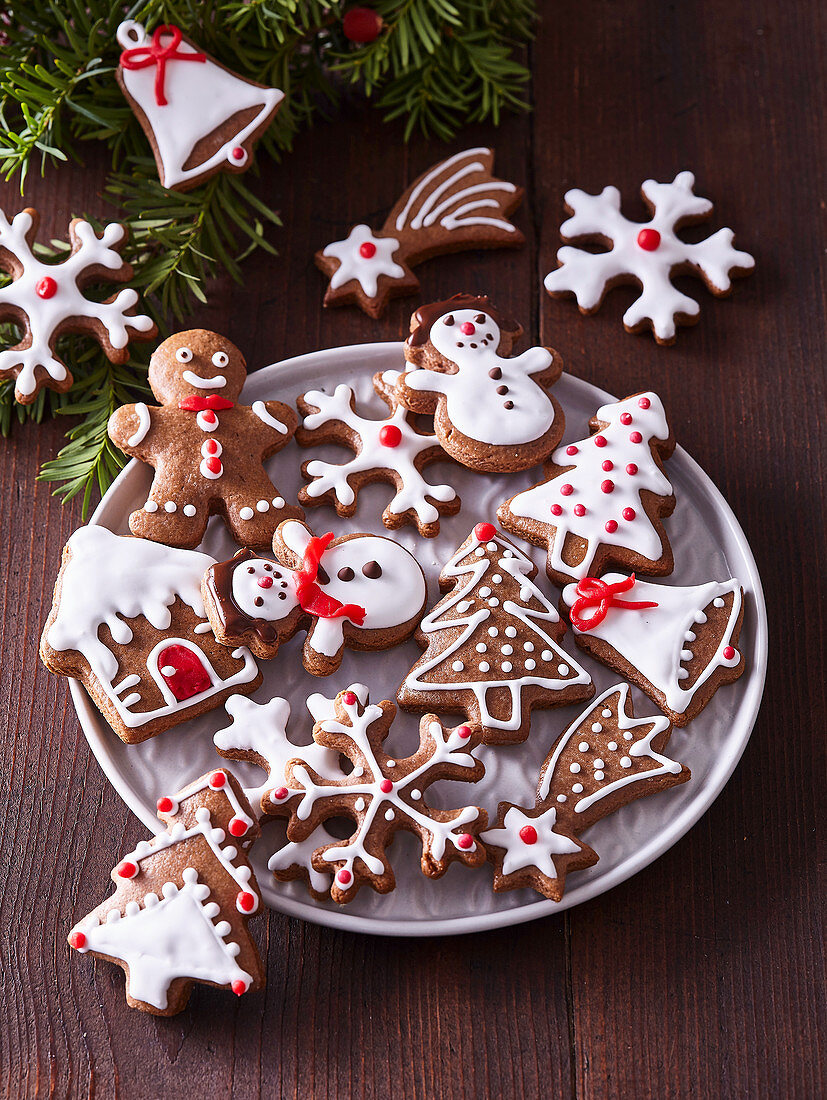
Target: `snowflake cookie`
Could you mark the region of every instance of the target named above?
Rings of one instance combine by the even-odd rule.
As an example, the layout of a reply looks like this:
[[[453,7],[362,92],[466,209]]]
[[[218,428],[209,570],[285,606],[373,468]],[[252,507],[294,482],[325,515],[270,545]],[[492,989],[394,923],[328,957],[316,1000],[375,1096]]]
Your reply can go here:
[[[676,340],[676,326],[696,323],[699,316],[699,304],[676,288],[671,281],[674,275],[691,274],[701,277],[710,292],[719,297],[731,293],[731,277],[750,274],[755,265],[752,255],[733,248],[733,230],[724,228],[698,243],[686,243],[677,234],[681,228],[702,222],[712,215],[713,203],[693,193],[694,175],[687,171],[679,173],[671,184],[646,180],[640,189],[652,217],[645,223],[629,221],[620,211],[620,191],[614,186],[605,187],[599,195],[592,195],[576,188],[565,193],[566,210],[572,215],[560,228],[563,241],[603,245],[608,251],[596,253],[566,245],[557,252],[558,268],[547,275],[543,285],[552,297],[575,296],[581,312],[588,315],[598,310],[608,289],[624,283],[638,284],[642,292],[623,317],[625,330],[636,333],[650,327],[658,344],[669,345]]]
[[[358,489],[373,482],[385,481],[395,485],[397,492],[382,514],[383,523],[390,531],[412,522],[424,538],[438,536],[440,515],[453,515],[460,509],[460,499],[451,485],[427,483],[421,471],[427,463],[449,459],[434,435],[420,431],[411,424],[412,416],[395,400],[394,387],[400,371],[385,371],[374,378],[375,389],[389,407],[389,415],[381,420],[365,418],[356,412],[354,391],[345,384],[338,385],[332,395],[313,390],[299,397],[297,405],[305,420],[296,433],[297,443],[306,447],[330,443],[350,447],[356,455],[342,465],[314,459],[302,464],[302,474],[312,480],[299,491],[298,499],[305,506],[332,503],[340,517],[350,517],[356,512]]]
[[[264,974],[257,949],[247,930],[247,920],[261,908],[258,887],[245,851],[260,834],[251,809],[234,777],[222,768],[199,778],[175,794],[158,799],[158,814],[167,830],[140,844],[111,871],[116,891],[72,929],[67,940],[77,952],[117,963],[126,972],[126,997],[130,1006],[155,1015],[171,1016],[185,1008],[194,981],[225,988],[239,996],[264,985]]]
[[[355,830],[348,839],[327,841],[312,852],[311,860],[314,870],[333,874],[329,897],[341,904],[351,901],[364,883],[383,894],[395,888],[395,878],[386,852],[395,832],[402,830],[414,833],[422,842],[421,869],[430,878],[441,877],[453,861],[474,867],[485,861],[485,851],[475,836],[486,826],[487,814],[476,805],[453,810],[439,810],[426,805],[423,792],[436,780],[447,779],[475,782],[481,778],[485,768],[473,753],[480,740],[480,731],[464,725],[449,730],[432,713],[420,722],[420,747],[411,757],[391,758],[382,748],[397,711],[391,701],[365,705],[352,689],[337,694],[334,717],[317,721],[312,732],[315,744],[344,755],[353,766],[345,776],[339,767],[321,774],[303,758],[300,750],[286,766],[286,788],[272,790],[262,801],[263,810],[283,816],[290,811],[287,839],[300,844],[308,840],[324,821],[345,816],[355,822]],[[295,866],[284,867],[270,862],[277,880],[296,878]]]
[[[71,333],[93,336],[112,363],[127,362],[129,339],[146,340],[154,338],[158,328],[149,316],[134,313],[139,294],[129,287],[101,302],[88,299],[83,292],[92,284],[129,281],[133,268],[119,254],[127,240],[127,230],[119,223],[109,223],[98,236],[89,222],[76,217],[69,224],[70,250],[63,258],[46,264],[35,257],[33,247],[39,222],[38,212],[28,207],[9,220],[0,209],[0,269],[12,276],[12,282],[0,290],[0,321],[11,321],[24,332],[18,345],[0,352],[0,379],[16,379],[15,398],[21,405],[33,402],[42,386],[64,393],[73,385],[72,374],[54,350],[59,336]]]
[[[494,869],[495,892],[529,887],[558,902],[563,897],[567,872],[596,864],[599,855],[579,839],[580,834],[602,818],[640,797],[660,792],[690,779],[689,769],[661,755],[671,733],[671,722],[662,716],[635,718],[627,683],[620,683],[606,690],[558,737],[541,767],[535,807],[529,809],[501,801],[494,826],[481,834]]]

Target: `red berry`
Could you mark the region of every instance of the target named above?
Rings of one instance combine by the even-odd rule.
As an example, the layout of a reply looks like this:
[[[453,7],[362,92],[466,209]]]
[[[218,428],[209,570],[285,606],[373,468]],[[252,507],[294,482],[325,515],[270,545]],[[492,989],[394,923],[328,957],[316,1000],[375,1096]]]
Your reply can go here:
[[[640,408],[645,410],[649,408],[651,404],[650,399],[644,396],[644,397],[639,398],[638,404]]]
[[[566,454],[573,456],[578,453],[578,449],[576,445],[573,444],[566,447]]]
[[[402,434],[400,429],[397,425],[389,424],[382,427],[379,432],[378,436],[380,444],[386,447],[393,448],[399,445],[402,439]]]
[[[553,515],[558,516],[562,514],[563,509],[559,504],[555,503],[556,504],[552,504],[550,510]]]
[[[382,792],[387,794],[391,792],[393,788],[393,784],[391,780],[387,779],[383,779],[379,785]]]
[[[457,840],[457,844],[460,849],[467,850],[472,848],[474,843],[473,838],[469,833],[462,833]]]
[[[496,534],[496,528],[490,523],[478,523],[474,529],[474,533],[477,539],[481,542],[486,542],[492,539]]]
[[[623,509],[622,513],[623,519],[630,522],[635,519],[636,513],[634,509],[629,507]]]
[[[370,8],[362,7],[354,7],[345,13],[342,23],[343,33],[349,41],[359,45],[371,43],[378,37],[384,25],[381,16]]]
[[[629,425],[632,421],[632,417],[630,413],[625,412],[620,415],[620,422],[625,425]]]
[[[645,251],[655,251],[659,246],[661,242],[661,235],[657,230],[649,228],[644,228],[639,231],[637,238],[638,245]]]
[[[289,792],[286,787],[282,786],[274,790],[271,795],[271,800],[279,802],[284,801],[288,796]]]
[[[460,327],[460,331],[465,335],[469,336],[474,334],[476,331],[475,325],[471,322],[464,322]]]
[[[582,504],[579,503],[574,506],[573,512],[574,511],[575,516],[581,517],[586,514],[586,507]]]
[[[464,739],[468,739],[471,734],[471,728],[465,725],[463,725],[457,728],[457,733],[460,738]]]
[[[206,468],[213,473],[220,473],[222,469],[222,464],[220,459],[216,457],[210,457],[205,460]]]
[[[601,491],[607,494],[612,493],[614,489],[614,482],[608,479],[601,482]]]
[[[520,838],[525,844],[530,845],[536,843],[538,838],[535,826],[527,825],[522,827],[519,833]]]
[[[231,835],[235,837],[241,837],[245,835],[249,828],[248,823],[239,817],[233,817],[229,823],[228,828]]]
[[[373,258],[377,251],[376,246],[372,241],[366,241],[361,244],[359,249],[360,255],[364,258],[369,259]]]
[[[164,796],[157,800],[157,808],[159,812],[165,813],[169,813],[173,811],[174,805],[173,800],[168,796]]]
[[[69,939],[69,943],[72,948],[79,950],[86,946],[86,937],[84,933],[79,931],[75,931],[70,934]]]
[[[734,648],[728,645],[723,650],[723,656],[725,660],[732,660],[735,656],[736,652]]]
[[[606,472],[611,471],[614,467],[614,463],[610,460],[607,459],[602,462],[602,469]]]
[[[634,476],[638,472],[638,468],[637,464],[633,463],[629,463],[626,467],[626,471],[630,476]]]
[[[352,877],[351,872],[344,868],[343,868],[338,871],[336,877],[339,883],[346,886],[350,884]]]
[[[600,435],[596,435],[594,438],[594,442],[596,446],[601,448],[606,446],[607,442],[604,436]]]
[[[354,692],[348,691],[342,694],[342,700],[343,704],[347,706],[351,706],[355,705],[357,701],[357,697]]]
[[[245,150],[240,146],[236,146],[231,150],[231,155],[236,161],[240,161],[244,159],[245,155]]]
[[[222,771],[219,770],[212,773],[209,779],[209,785],[212,789],[217,790],[222,789],[226,783],[226,774]]]
[[[38,296],[43,299],[49,299],[55,295],[58,289],[58,285],[55,279],[49,276],[45,276],[36,283],[35,291]]]
[[[122,861],[116,869],[118,876],[124,878],[129,879],[133,878],[137,875],[138,869],[137,865],[130,861]]]
[[[617,529],[618,525],[617,521],[611,519],[605,522],[605,528],[606,532],[610,533],[614,533]]]
[[[236,903],[237,908],[242,912],[249,913],[255,909],[257,900],[255,895],[248,891],[240,891],[237,896]]]
[[[560,488],[561,495],[567,496],[573,494],[573,486],[568,483],[564,483]]]
[[[243,995],[247,990],[247,985],[244,980],[238,979],[232,982],[231,988],[233,993],[238,996]]]

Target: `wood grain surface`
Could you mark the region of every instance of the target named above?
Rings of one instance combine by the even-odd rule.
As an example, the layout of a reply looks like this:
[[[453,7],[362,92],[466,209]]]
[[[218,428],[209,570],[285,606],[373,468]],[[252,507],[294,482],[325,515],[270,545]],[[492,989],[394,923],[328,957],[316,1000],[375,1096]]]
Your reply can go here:
[[[821,0],[582,0],[541,4],[545,16],[531,50],[533,114],[465,131],[449,149],[493,143],[498,176],[526,184],[527,202],[515,218],[528,237],[524,250],[447,257],[419,268],[425,300],[464,289],[488,293],[523,320],[530,336],[559,348],[569,370],[617,394],[656,387],[670,412],[677,438],[713,477],[734,509],[754,549],[769,601],[771,656],[766,693],[753,737],[736,772],[711,810],[673,849],[633,879],[574,911],[504,931],[444,940],[386,939],[336,932],[271,913],[254,926],[267,961],[267,993],[239,1000],[199,987],[183,1015],[162,1021],[126,1009],[121,970],[72,957],[64,938],[74,918],[104,894],[112,859],[145,834],[105,779],[79,730],[65,681],[49,675],[37,660],[37,645],[63,543],[81,519],[78,504],[62,508],[34,478],[40,464],[58,450],[63,424],[25,428],[0,444],[2,591],[0,690],[0,946],[3,989],[0,1013],[0,1088],[6,1096],[174,1097],[198,1092],[210,1097],[541,1098],[665,1097],[812,1098],[827,1095],[822,1047],[825,1018],[823,835],[825,762],[824,574],[825,244],[825,13]],[[320,311],[324,282],[312,264],[313,251],[361,220],[378,225],[406,184],[444,152],[421,137],[404,146],[400,132],[354,101],[337,121],[303,134],[281,165],[264,166],[258,188],[283,214],[285,228],[272,236],[281,256],[248,260],[243,288],[222,280],[192,321],[227,333],[255,366],[322,347],[403,336],[412,302],[397,301],[378,325],[356,310]],[[758,267],[728,301],[716,301],[692,279],[685,286],[701,300],[701,321],[669,350],[623,332],[620,318],[632,291],[615,290],[596,318],[581,318],[572,302],[551,302],[540,286],[554,260],[565,189],[620,186],[629,214],[644,214],[636,192],[644,178],[668,179],[685,167],[696,172],[698,191],[716,202],[715,226],[730,224]],[[25,199],[41,209],[48,234],[62,234],[71,214],[109,215],[99,196],[104,167],[89,149],[86,168],[68,165],[32,182]],[[0,200],[9,213],[21,206],[13,186],[4,186]]]

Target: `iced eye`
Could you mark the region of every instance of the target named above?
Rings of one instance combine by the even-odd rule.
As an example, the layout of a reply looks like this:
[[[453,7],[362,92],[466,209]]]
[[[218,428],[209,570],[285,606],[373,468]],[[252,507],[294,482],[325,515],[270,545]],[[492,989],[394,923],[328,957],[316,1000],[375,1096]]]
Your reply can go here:
[[[452,314],[449,314],[443,319],[443,323],[447,326],[451,327],[454,323],[454,318]]]
[[[212,355],[212,361],[213,365],[220,369],[224,369],[228,364],[229,358],[226,352],[218,351]]]
[[[182,363],[187,363],[191,361],[193,357],[192,351],[187,347],[181,347],[176,352],[176,360]]]

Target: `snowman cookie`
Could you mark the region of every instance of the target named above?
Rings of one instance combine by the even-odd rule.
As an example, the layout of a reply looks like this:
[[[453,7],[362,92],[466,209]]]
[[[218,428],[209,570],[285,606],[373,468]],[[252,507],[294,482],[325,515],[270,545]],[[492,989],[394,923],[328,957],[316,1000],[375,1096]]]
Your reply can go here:
[[[257,655],[268,660],[276,655],[281,644],[300,629],[308,630],[303,652],[303,663],[310,674],[324,676],[338,670],[345,649],[374,650],[390,648],[411,636],[424,610],[427,592],[424,574],[413,556],[399,544],[383,536],[355,533],[334,539],[332,532],[316,538],[305,524],[291,519],[281,524],[273,540],[275,562],[242,549],[230,560],[208,568],[201,587],[210,621],[218,641],[231,648],[245,643]]]
[[[304,514],[301,508],[287,504],[264,470],[263,461],[283,448],[295,432],[298,417],[290,407],[278,401],[255,401],[251,407],[237,403],[246,375],[246,363],[240,351],[226,338],[203,329],[176,333],[161,344],[150,359],[148,381],[161,406],[148,406],[143,402],[118,408],[109,420],[108,435],[123,452],[155,467],[155,476],[145,505],[130,516],[129,527],[134,535],[177,547],[193,549],[202,541],[210,514],[221,513],[234,539],[242,545],[267,548],[280,521]]]
[[[563,411],[547,389],[562,373],[562,360],[554,350],[534,346],[516,357],[509,357],[512,346],[523,332],[520,326],[500,314],[487,298],[459,294],[448,300],[421,307],[411,318],[411,333],[404,347],[405,358],[412,368],[402,374],[396,384],[396,396],[402,406],[415,413],[433,414],[436,436],[447,454],[469,468],[487,472],[516,471],[534,467],[549,455],[562,437],[565,424]]]

